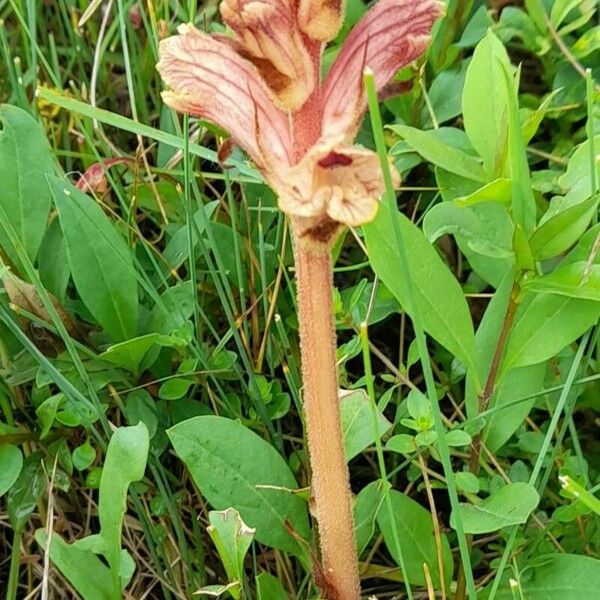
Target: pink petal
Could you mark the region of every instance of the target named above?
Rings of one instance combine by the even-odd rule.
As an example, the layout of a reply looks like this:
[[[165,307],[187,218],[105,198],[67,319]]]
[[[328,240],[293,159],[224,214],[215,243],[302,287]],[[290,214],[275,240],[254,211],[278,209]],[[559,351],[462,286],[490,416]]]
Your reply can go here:
[[[237,35],[238,43],[237,51],[256,66],[267,84],[285,108],[296,110],[302,106],[315,87],[315,69],[303,36],[297,24],[296,11],[293,3],[280,0],[224,0],[221,6],[221,14],[224,21]]]
[[[179,35],[167,38],[160,43],[158,70],[170,90],[162,93],[165,103],[180,112],[203,118],[214,123],[231,134],[236,141],[249,155],[259,168],[267,171],[279,164],[290,164],[292,155],[290,129],[287,115],[278,107],[256,68],[236,53],[229,45],[195,29],[192,25],[181,25],[178,29]]]
[[[323,135],[332,136],[343,134],[350,140],[356,133],[366,108],[366,99],[363,82],[363,70],[368,66],[374,73],[376,86],[379,91],[385,87],[397,71],[417,58],[424,52],[428,44],[433,23],[444,12],[444,5],[436,0],[380,0],[365,15],[348,36],[324,83],[324,96]]]

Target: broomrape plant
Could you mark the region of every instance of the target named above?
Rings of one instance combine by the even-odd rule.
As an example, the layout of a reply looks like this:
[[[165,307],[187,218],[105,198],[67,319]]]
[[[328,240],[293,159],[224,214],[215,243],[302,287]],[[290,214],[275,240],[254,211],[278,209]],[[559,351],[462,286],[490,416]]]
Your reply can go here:
[[[383,91],[397,71],[420,56],[427,47],[433,23],[443,11],[443,5],[435,0],[380,0],[353,29],[323,82],[321,61],[325,44],[336,36],[343,22],[343,0],[225,0],[221,6],[221,16],[235,35],[205,34],[189,24],[180,25],[178,35],[162,40],[157,68],[168,88],[162,98],[172,109],[211,121],[231,134],[234,142],[246,151],[277,195],[279,208],[290,217],[294,241],[306,428],[312,474],[311,489],[313,512],[317,521],[322,564],[316,579],[328,599],[357,600],[360,594],[348,472],[344,455],[340,420],[333,321],[331,248],[343,226],[355,227],[374,219],[384,184],[377,154],[353,143],[367,106],[362,74],[367,66],[372,70],[377,91]],[[394,173],[396,187],[400,178]]]

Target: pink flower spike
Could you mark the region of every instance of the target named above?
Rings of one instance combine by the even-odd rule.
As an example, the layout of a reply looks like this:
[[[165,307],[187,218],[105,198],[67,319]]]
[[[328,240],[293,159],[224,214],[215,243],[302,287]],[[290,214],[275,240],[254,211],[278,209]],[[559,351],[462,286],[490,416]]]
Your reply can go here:
[[[295,8],[292,3],[279,0],[225,0],[221,5],[221,14],[224,21],[237,35],[237,41],[232,41],[237,52],[255,65],[268,85],[284,108],[295,110],[301,107],[313,91],[315,84],[315,70],[303,35],[298,26]]]
[[[425,50],[429,41],[431,29],[435,21],[445,10],[444,4],[435,0],[380,0],[365,15],[348,36],[324,83],[322,133],[326,136],[344,135],[349,142],[355,136],[366,108],[366,97],[363,84],[363,70],[368,66],[374,73],[376,87],[379,91],[386,86],[397,71],[419,57]]]
[[[281,165],[290,165],[292,154],[291,137],[287,114],[278,107],[256,68],[249,62],[237,54],[229,45],[195,29],[192,25],[181,25],[178,29],[179,35],[170,37],[160,43],[160,61],[156,67],[170,90],[162,93],[165,103],[177,111],[206,119],[230,133],[240,147],[245,150],[263,173],[267,173]]]

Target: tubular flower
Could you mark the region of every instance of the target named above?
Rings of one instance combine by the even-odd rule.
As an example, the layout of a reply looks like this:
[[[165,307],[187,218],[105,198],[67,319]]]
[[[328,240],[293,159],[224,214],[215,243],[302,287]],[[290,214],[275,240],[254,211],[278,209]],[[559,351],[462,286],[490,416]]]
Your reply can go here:
[[[323,42],[335,36],[342,22],[343,0],[224,0],[221,6],[222,18],[237,36],[208,35],[189,25],[180,25],[178,34],[161,41],[158,69],[169,90],[163,93],[164,102],[173,108],[211,121],[230,133],[238,145],[246,151],[278,195],[280,208],[299,222],[304,232],[328,231],[333,235],[339,225],[357,226],[374,218],[383,188],[382,175],[376,154],[352,143],[366,109],[366,99],[362,84],[364,68],[368,66],[374,73],[377,90],[382,91],[397,71],[424,53],[433,23],[442,14],[444,5],[436,0],[380,0],[352,30],[323,83],[319,79]]]
[[[265,82],[285,109],[296,110],[302,106],[312,91],[314,84],[314,70],[312,61],[297,22],[297,17],[292,4],[278,0],[224,0],[220,7],[223,20],[236,34],[238,42],[234,44],[239,53],[255,65],[260,72]]]

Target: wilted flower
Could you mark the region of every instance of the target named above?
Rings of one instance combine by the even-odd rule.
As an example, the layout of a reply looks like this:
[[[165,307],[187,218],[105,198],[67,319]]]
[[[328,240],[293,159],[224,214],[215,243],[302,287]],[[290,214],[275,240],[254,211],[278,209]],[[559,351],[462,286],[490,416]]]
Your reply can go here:
[[[338,33],[343,17],[343,0],[224,0],[221,6],[222,18],[236,36],[208,35],[189,25],[180,25],[177,35],[161,41],[158,69],[169,89],[162,94],[165,102],[173,108],[211,121],[230,133],[240,147],[246,151],[278,195],[280,208],[294,218],[299,236],[328,244],[340,225],[357,226],[374,218],[383,188],[381,171],[376,153],[352,144],[366,109],[366,98],[363,86],[363,70],[368,66],[373,72],[377,89],[382,90],[398,70],[418,57],[425,50],[433,23],[443,10],[443,4],[435,0],[380,0],[351,31],[324,81],[320,79],[323,45]]]

